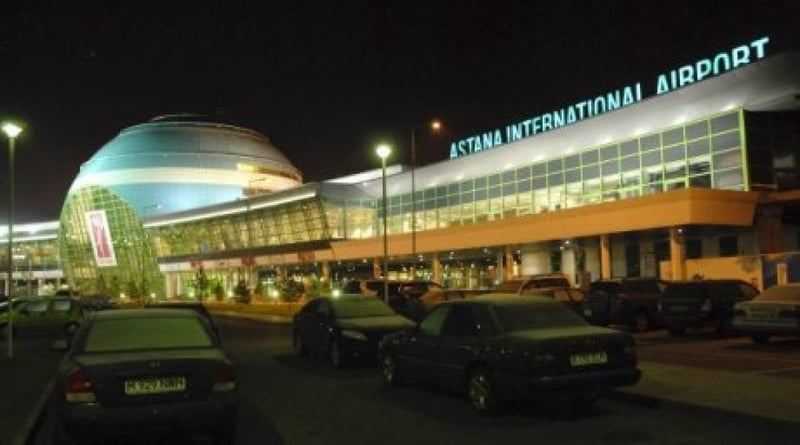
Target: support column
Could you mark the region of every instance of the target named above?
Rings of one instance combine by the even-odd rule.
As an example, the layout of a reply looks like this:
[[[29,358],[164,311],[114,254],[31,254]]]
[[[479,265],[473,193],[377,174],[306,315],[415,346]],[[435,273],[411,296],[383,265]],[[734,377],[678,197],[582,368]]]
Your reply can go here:
[[[332,287],[331,276],[331,267],[329,261],[322,261],[321,266],[321,281],[326,292],[330,291]]]
[[[515,275],[514,251],[513,247],[508,245],[504,247],[504,265],[502,279],[504,281],[512,279]]]
[[[381,279],[382,275],[381,270],[382,272],[382,257],[377,257],[373,258],[373,279]]]
[[[442,267],[440,257],[438,252],[434,252],[432,259],[432,274],[433,272],[432,280],[437,283],[443,284],[442,280],[443,278],[442,271]]]
[[[671,227],[669,230],[670,246],[670,257],[672,280],[685,280],[685,274],[682,247],[683,244],[682,235],[677,227]]]
[[[607,234],[603,234],[600,236],[601,276],[602,279],[610,279],[612,275],[611,257],[610,236]]]

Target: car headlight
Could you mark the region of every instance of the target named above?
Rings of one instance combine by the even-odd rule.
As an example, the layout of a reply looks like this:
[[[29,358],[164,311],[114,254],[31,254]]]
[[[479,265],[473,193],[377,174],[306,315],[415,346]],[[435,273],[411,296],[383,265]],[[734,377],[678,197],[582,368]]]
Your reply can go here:
[[[367,339],[366,335],[361,332],[352,330],[342,330],[341,333],[342,337],[354,340],[362,341],[366,341]]]

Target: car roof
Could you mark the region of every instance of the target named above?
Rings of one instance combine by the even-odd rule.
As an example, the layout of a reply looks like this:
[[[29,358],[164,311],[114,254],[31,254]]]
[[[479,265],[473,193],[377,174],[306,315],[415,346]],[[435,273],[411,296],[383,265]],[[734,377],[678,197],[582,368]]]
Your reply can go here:
[[[487,293],[468,299],[447,301],[440,304],[443,305],[452,305],[486,303],[494,305],[505,306],[539,304],[545,304],[549,305],[556,304],[552,299],[544,296],[530,295],[521,296],[517,294],[507,293]]]

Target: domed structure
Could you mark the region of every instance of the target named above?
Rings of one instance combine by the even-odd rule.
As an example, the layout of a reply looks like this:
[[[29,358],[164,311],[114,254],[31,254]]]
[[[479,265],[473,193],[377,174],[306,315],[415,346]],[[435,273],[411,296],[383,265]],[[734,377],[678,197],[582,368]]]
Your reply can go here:
[[[124,129],[103,147],[83,165],[70,190],[70,194],[90,186],[104,187],[121,197],[134,211],[144,217],[150,217],[193,209],[235,200],[252,194],[271,192],[292,188],[302,184],[302,175],[278,149],[263,135],[255,131],[190,115],[172,115],[153,119],[149,122]]]
[[[144,221],[154,217],[192,210],[233,201],[255,194],[275,192],[296,187],[302,184],[302,175],[265,136],[257,132],[228,124],[210,121],[198,116],[179,115],[163,117],[123,130],[86,162],[70,188],[61,211],[59,230],[59,250],[68,282],[83,292],[104,295],[126,295],[136,298],[164,296],[164,276],[160,272],[154,244],[144,228]]]

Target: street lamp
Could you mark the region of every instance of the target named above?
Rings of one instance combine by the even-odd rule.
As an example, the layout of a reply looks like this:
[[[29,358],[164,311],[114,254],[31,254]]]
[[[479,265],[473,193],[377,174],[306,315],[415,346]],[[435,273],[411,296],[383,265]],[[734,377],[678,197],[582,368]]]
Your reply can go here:
[[[420,125],[416,125],[411,128],[411,236],[412,246],[411,250],[412,256],[412,274],[414,273],[414,264],[416,264],[416,198],[415,194],[416,190],[415,180],[416,160],[416,129],[427,126],[433,131],[438,131],[441,127],[441,122],[437,120],[434,120],[429,123]],[[414,278],[413,274],[412,279]]]
[[[388,289],[388,248],[387,225],[387,193],[386,170],[386,160],[391,153],[391,147],[385,144],[381,144],[376,149],[376,154],[380,157],[382,165],[382,199],[383,221],[383,274],[384,296],[384,301],[388,304],[389,300]]]
[[[7,247],[8,269],[7,291],[8,303],[8,325],[7,329],[8,347],[7,355],[9,359],[13,358],[13,287],[12,283],[13,269],[13,226],[14,204],[14,156],[15,138],[22,132],[22,128],[10,122],[7,122],[2,125],[2,129],[8,138],[9,143],[8,184],[9,186],[8,191],[9,195],[8,200],[8,242]]]

